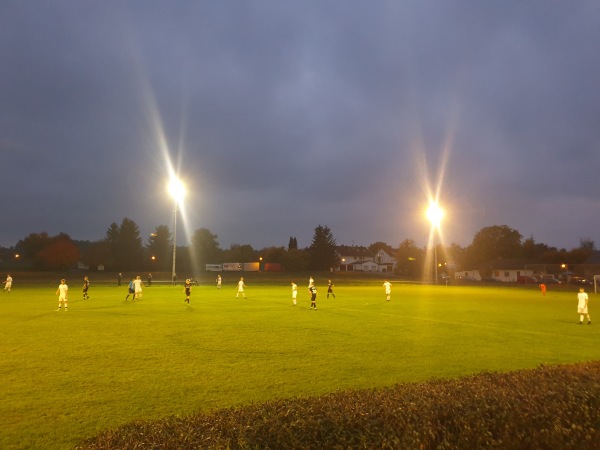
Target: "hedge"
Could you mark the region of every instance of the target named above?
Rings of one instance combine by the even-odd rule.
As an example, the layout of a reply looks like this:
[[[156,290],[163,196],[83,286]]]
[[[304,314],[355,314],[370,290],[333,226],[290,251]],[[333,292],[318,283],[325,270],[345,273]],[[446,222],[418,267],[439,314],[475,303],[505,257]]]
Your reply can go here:
[[[219,410],[187,417],[171,417],[158,421],[136,422],[115,430],[110,430],[81,444],[80,449],[188,449],[193,448],[230,449],[436,449],[600,449],[600,361],[571,365],[547,366],[507,373],[483,373],[459,379],[397,385],[387,388],[338,392],[316,398],[294,398]]]

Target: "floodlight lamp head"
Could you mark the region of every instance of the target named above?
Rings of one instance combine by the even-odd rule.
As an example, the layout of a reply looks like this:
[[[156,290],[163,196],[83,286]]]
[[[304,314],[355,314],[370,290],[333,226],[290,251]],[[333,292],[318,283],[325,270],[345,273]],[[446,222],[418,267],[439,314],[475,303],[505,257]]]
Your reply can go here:
[[[186,192],[185,187],[180,180],[176,178],[172,178],[168,186],[168,190],[170,195],[174,199],[177,204],[181,203],[184,197]]]
[[[426,213],[427,217],[431,223],[435,227],[439,227],[442,219],[444,215],[444,211],[440,208],[438,204],[432,201],[429,206]]]

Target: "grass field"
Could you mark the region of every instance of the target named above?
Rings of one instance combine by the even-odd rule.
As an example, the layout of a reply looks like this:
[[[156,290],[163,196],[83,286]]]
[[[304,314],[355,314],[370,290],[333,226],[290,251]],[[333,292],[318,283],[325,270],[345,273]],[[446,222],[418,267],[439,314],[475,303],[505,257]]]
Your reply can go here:
[[[550,292],[543,298],[537,290],[512,287],[488,287],[430,286],[394,283],[391,302],[386,302],[381,281],[367,281],[357,286],[339,285],[335,287],[336,298],[326,299],[326,285],[317,277],[319,290],[318,311],[310,310],[304,282],[300,283],[299,304],[292,307],[290,287],[282,281],[276,285],[248,285],[248,299],[235,299],[234,285],[228,284],[218,291],[214,286],[195,286],[190,305],[185,305],[182,287],[156,286],[145,288],[142,301],[124,302],[126,288],[92,286],[90,300],[81,300],[80,283],[71,286],[69,312],[57,312],[56,286],[15,287],[10,294],[0,293],[2,309],[0,316],[0,418],[0,448],[73,448],[82,440],[131,421],[192,413],[280,398],[318,395],[342,389],[377,387],[436,378],[453,378],[484,371],[507,371],[547,364],[600,360],[600,324],[577,326],[576,291]],[[596,295],[590,293],[590,312],[594,320]]]

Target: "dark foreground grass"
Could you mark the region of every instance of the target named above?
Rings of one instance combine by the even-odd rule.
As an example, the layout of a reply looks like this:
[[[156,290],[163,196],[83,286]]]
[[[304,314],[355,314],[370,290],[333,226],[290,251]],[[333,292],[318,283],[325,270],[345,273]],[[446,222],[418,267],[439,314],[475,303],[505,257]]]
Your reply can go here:
[[[273,401],[257,405],[220,410],[210,414],[199,414],[186,418],[173,417],[159,421],[137,422],[116,430],[106,432],[82,444],[81,449],[157,449],[214,448],[307,449],[338,448],[439,449],[595,449],[600,448],[600,362],[558,366],[541,366],[535,369],[502,374],[486,373],[454,380],[437,380],[421,383],[396,385],[390,388],[348,391],[312,398]]]

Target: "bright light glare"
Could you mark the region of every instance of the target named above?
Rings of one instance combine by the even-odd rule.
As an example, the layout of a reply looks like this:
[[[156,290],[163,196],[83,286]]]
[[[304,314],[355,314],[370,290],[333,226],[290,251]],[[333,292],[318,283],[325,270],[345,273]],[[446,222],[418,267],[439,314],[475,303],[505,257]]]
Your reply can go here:
[[[176,202],[178,204],[182,202],[185,195],[186,191],[184,184],[180,180],[176,178],[172,178],[168,186],[168,190],[171,196]]]
[[[427,210],[426,214],[433,227],[439,227],[442,219],[444,215],[444,212],[442,208],[440,208],[438,204],[432,202]]]

